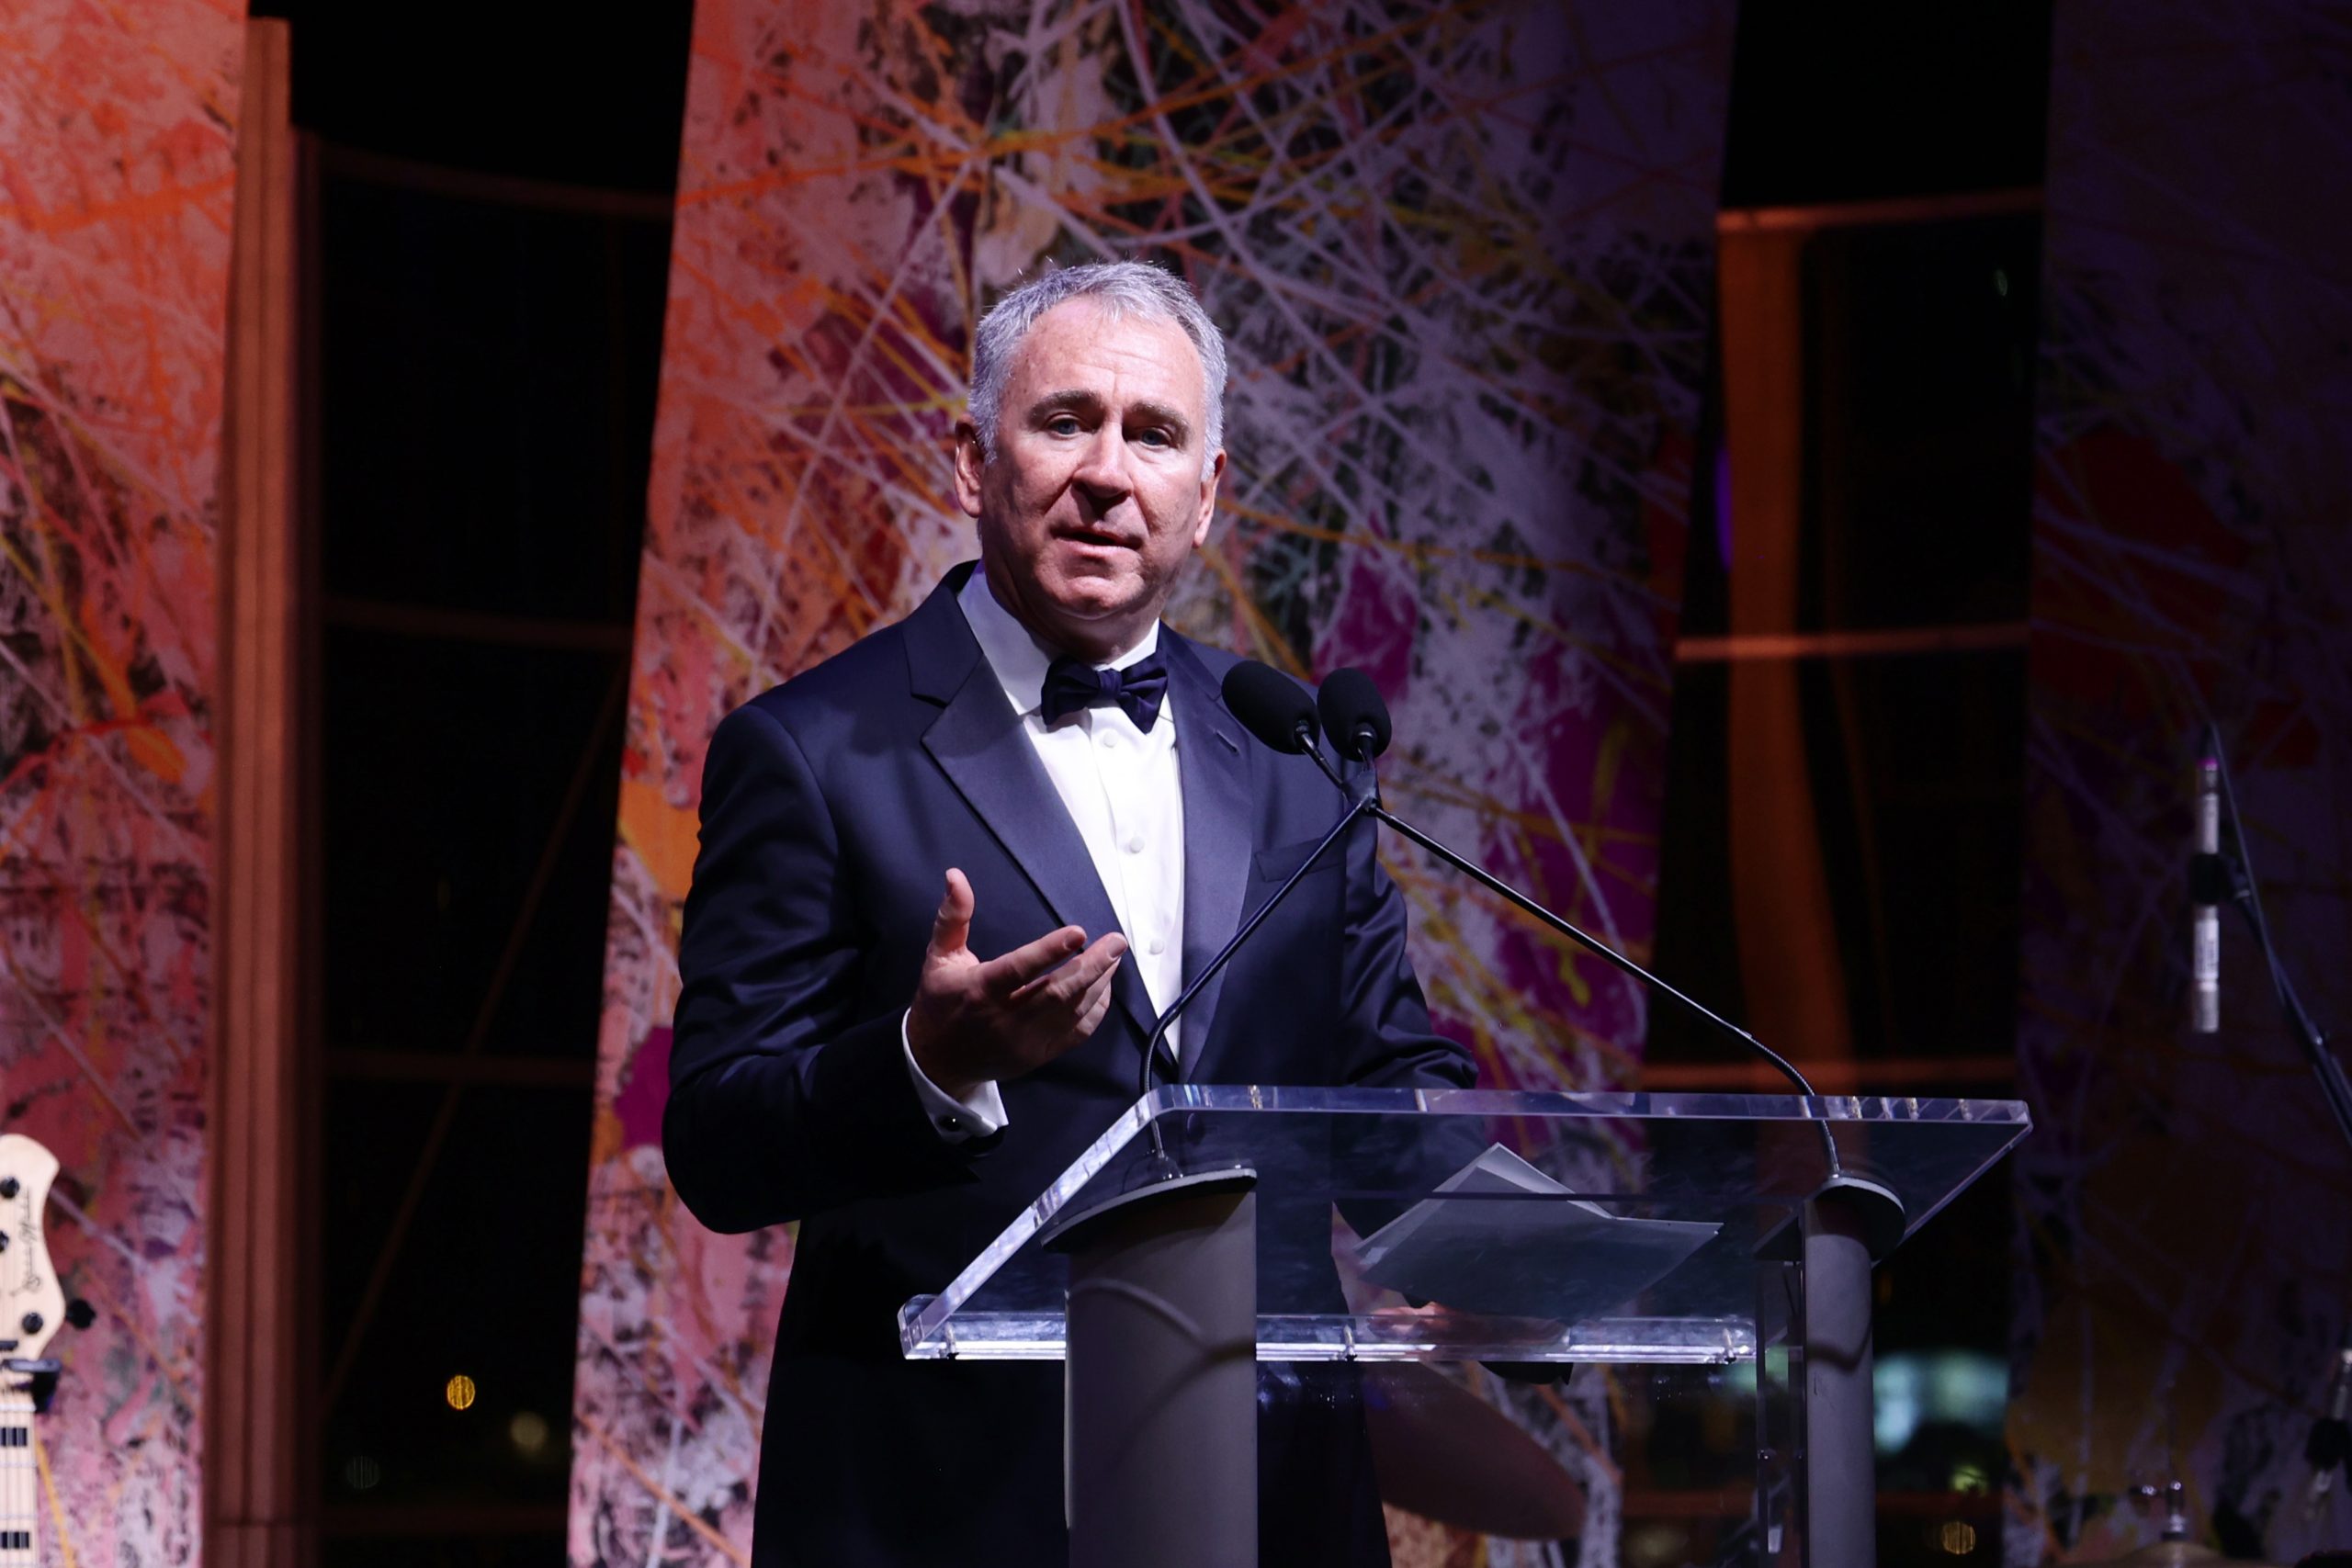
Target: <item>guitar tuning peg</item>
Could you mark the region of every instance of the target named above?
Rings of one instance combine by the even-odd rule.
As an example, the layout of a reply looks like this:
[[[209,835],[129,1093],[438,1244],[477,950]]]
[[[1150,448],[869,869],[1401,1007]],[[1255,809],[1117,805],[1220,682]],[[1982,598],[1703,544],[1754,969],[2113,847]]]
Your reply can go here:
[[[85,1299],[76,1298],[69,1303],[65,1310],[65,1321],[78,1330],[88,1328],[95,1322],[96,1312]]]

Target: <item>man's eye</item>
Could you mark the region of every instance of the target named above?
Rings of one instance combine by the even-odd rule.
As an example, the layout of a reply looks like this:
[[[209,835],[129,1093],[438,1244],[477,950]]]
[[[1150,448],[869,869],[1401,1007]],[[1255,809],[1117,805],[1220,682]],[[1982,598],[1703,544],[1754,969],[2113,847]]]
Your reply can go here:
[[[1137,433],[1135,439],[1148,446],[1158,447],[1171,446],[1174,443],[1167,431],[1156,428],[1149,428]]]
[[[1073,416],[1065,414],[1055,417],[1048,421],[1045,428],[1051,434],[1067,435],[1080,433],[1080,422]]]

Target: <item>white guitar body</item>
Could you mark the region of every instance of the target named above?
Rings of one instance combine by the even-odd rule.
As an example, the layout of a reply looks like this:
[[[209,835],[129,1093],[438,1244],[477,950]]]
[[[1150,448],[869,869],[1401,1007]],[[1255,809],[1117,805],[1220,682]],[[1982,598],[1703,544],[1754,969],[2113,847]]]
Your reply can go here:
[[[44,1207],[60,1163],[46,1148],[28,1136],[0,1134],[0,1568],[32,1568],[37,1562],[41,1484],[34,1439],[36,1365],[66,1314],[67,1303],[50,1259],[42,1232]]]

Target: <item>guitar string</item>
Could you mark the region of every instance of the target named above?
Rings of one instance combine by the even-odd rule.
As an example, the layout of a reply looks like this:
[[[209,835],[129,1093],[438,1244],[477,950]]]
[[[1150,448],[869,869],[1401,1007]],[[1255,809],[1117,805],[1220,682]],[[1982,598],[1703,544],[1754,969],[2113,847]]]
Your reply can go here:
[[[77,1555],[57,1490],[53,1472],[49,1463],[45,1447],[40,1440],[39,1420],[35,1419],[29,1424],[28,1441],[35,1466],[33,1513],[38,1517],[41,1497],[45,1495],[62,1568],[78,1568]]]

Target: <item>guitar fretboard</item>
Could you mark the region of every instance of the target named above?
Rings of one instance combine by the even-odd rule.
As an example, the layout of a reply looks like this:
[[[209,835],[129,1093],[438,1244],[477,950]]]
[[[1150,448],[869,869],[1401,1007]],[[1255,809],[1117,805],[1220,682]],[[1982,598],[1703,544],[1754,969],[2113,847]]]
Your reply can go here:
[[[32,1444],[33,1402],[28,1389],[0,1387],[0,1568],[33,1568],[37,1562],[40,1486],[37,1459]]]

